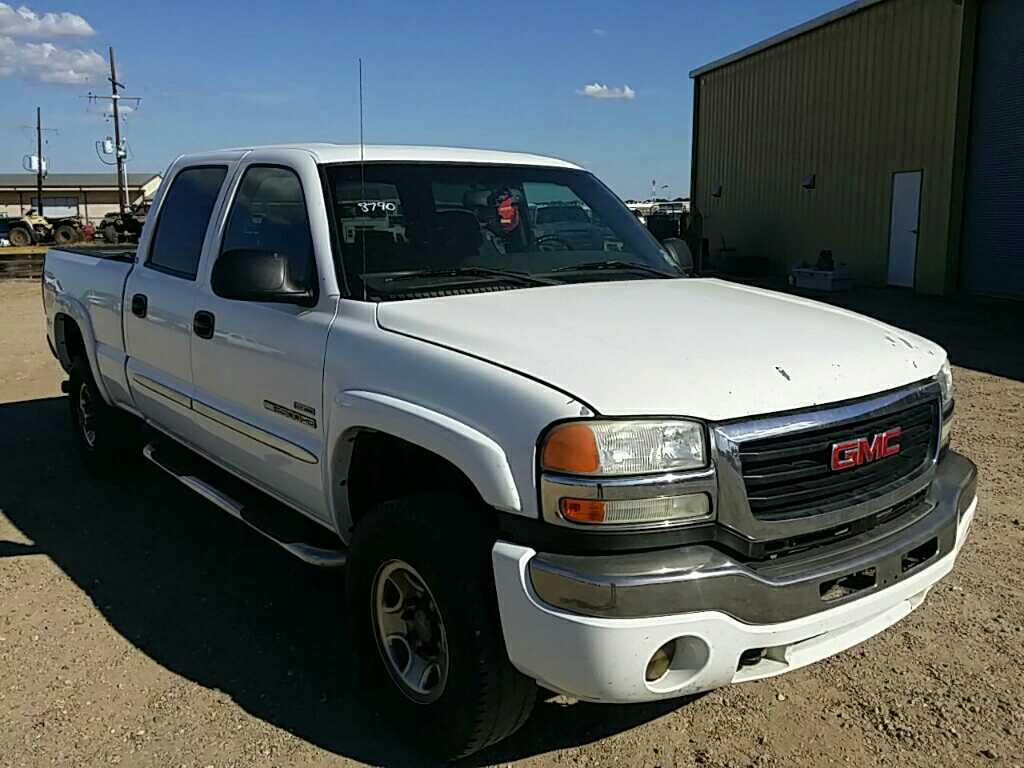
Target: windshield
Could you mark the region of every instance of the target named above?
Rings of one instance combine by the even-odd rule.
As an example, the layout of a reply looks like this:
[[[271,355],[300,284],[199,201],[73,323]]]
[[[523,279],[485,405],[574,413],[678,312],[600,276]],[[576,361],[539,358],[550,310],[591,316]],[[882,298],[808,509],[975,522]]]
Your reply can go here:
[[[555,283],[683,276],[671,258],[614,194],[588,172],[568,169],[509,165],[398,163],[328,165],[326,175],[334,211],[336,230],[350,293],[354,298],[383,299],[413,298],[442,284],[446,293],[492,289],[481,284],[501,282],[501,288],[526,287]]]

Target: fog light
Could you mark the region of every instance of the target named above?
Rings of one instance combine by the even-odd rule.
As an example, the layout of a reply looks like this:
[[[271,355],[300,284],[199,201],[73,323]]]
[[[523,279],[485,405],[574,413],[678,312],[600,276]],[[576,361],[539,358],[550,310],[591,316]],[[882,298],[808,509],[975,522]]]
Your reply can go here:
[[[645,676],[647,682],[655,682],[661,679],[668,671],[675,655],[675,641],[673,640],[660,647],[653,655],[647,665]]]

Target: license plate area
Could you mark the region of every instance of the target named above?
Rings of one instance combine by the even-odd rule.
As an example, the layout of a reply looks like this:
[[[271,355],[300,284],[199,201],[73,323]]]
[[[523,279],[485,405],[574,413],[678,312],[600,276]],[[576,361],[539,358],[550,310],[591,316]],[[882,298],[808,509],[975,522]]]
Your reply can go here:
[[[850,597],[860,592],[874,588],[877,584],[877,568],[873,566],[868,568],[853,572],[840,577],[824,581],[819,584],[819,591],[821,599],[825,602],[833,602]]]

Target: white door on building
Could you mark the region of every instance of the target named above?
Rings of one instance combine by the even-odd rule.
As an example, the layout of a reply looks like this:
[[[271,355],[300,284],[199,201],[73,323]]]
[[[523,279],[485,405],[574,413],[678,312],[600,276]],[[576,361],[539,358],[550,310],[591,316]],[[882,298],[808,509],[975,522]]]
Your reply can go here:
[[[888,285],[910,287],[914,287],[918,241],[922,172],[917,171],[893,173],[888,268]]]

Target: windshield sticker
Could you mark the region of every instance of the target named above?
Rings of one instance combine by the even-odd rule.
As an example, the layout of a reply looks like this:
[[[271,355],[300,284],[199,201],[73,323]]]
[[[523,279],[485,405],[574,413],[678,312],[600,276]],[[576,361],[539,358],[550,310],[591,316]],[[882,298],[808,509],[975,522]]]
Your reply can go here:
[[[398,212],[397,203],[393,201],[381,201],[358,201],[356,204],[362,213],[372,213],[377,212],[394,213]]]

